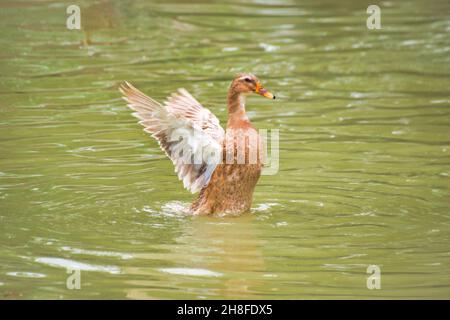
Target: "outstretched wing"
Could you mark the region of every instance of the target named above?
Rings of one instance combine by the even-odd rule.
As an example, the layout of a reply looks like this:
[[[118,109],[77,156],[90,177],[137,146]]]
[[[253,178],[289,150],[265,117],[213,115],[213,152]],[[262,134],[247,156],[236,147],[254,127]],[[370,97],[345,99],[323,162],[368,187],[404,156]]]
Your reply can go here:
[[[165,105],[169,112],[175,116],[185,118],[200,128],[214,139],[217,141],[221,141],[224,135],[224,131],[219,122],[216,116],[203,106],[186,90],[184,88],[180,88],[177,92],[173,93],[165,102]]]
[[[209,183],[211,176],[221,159],[224,131],[218,120],[209,110],[204,107],[184,89],[179,89],[177,93],[172,94],[163,105],[147,96],[126,81],[119,89],[123,93],[123,98],[131,109],[135,111],[132,115],[140,119],[139,123],[145,127],[144,131],[148,132],[158,141],[160,146],[172,161],[179,178],[183,183],[184,187],[194,193],[200,190]]]

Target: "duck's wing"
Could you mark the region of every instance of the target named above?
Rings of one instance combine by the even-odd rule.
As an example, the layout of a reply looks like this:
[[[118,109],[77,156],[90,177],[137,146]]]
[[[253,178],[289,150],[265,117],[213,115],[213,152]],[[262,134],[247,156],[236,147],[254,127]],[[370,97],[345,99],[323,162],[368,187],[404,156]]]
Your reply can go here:
[[[222,159],[222,146],[224,131],[218,120],[209,110],[204,107],[184,89],[180,89],[169,97],[165,103],[161,104],[144,94],[126,81],[119,89],[123,93],[123,98],[131,109],[135,111],[132,115],[140,119],[139,123],[144,126],[144,130],[152,135],[158,142],[160,146],[172,161],[179,178],[183,183],[184,187],[194,193],[200,190],[209,183],[211,177],[217,165]]]
[[[217,141],[222,141],[224,135],[224,131],[215,115],[208,109],[202,106],[188,91],[181,87],[177,92],[171,94],[164,103],[169,112],[177,117],[185,118],[194,124]]]

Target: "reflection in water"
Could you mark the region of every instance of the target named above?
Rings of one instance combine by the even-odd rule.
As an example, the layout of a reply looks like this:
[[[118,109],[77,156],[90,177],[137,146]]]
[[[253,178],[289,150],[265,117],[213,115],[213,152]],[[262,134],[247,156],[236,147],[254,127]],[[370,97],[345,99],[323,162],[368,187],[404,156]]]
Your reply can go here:
[[[252,298],[253,294],[253,288],[259,284],[257,275],[264,272],[264,259],[262,254],[262,250],[264,246],[263,242],[259,238],[259,233],[255,226],[255,216],[250,214],[240,217],[219,219],[211,218],[194,218],[190,227],[189,234],[182,237],[181,241],[188,243],[192,251],[196,253],[196,262],[208,269],[221,271],[227,275],[217,293],[220,296],[228,298],[238,297],[247,298]]]
[[[137,258],[163,260],[169,267],[158,269],[159,275],[169,288],[176,288],[188,285],[191,289],[194,298],[200,298],[204,296],[215,296],[229,298],[241,297],[250,299],[255,297],[255,288],[262,284],[261,281],[265,268],[263,253],[264,241],[260,240],[259,232],[255,225],[256,216],[252,213],[240,217],[226,218],[192,217],[183,225],[182,234],[175,239],[177,245],[173,245],[167,248],[162,247],[158,249],[168,249],[168,253],[158,254],[140,254]],[[127,290],[127,298],[157,298],[153,293],[153,281],[145,280],[141,282],[132,282],[144,288],[140,289]],[[148,276],[155,276],[153,269],[141,270],[124,270],[128,273],[148,274]]]
[[[117,27],[119,22],[119,14],[117,9],[114,4],[111,0],[102,0],[81,8],[81,26],[84,33],[84,37],[83,44],[88,45],[97,44],[95,45],[104,44],[108,44],[111,42],[101,42],[93,40],[93,34],[97,31],[105,29],[112,29]]]

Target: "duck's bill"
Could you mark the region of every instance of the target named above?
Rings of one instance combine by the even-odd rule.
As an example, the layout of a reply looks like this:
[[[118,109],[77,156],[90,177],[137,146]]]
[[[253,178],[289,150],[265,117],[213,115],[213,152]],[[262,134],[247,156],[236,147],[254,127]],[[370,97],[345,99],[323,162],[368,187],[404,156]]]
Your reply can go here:
[[[266,98],[271,99],[275,99],[275,96],[270,92],[267,89],[263,88],[258,82],[255,92]]]
[[[270,99],[275,99],[275,95],[272,94],[272,93],[265,89],[261,89],[258,93],[264,97]]]

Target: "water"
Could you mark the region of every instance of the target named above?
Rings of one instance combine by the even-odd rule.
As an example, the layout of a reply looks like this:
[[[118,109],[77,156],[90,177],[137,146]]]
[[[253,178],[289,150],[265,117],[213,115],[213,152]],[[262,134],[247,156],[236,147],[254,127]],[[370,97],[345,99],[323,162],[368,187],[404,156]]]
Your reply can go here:
[[[450,154],[449,1],[381,2],[382,30],[366,29],[366,4],[359,1],[241,1],[196,3],[135,1],[129,4],[111,0],[89,8],[90,1],[79,2],[92,45],[82,45],[84,32],[65,29],[67,3],[51,1],[1,2],[0,112],[0,299],[116,298],[250,298],[296,299],[301,298],[450,298]],[[256,189],[252,213],[238,218],[189,217],[180,212],[193,199],[176,178],[172,165],[155,144],[139,127],[117,92],[118,84],[126,79],[159,101],[179,87],[185,87],[220,118],[222,124],[226,122],[225,94],[233,74],[242,71],[255,72],[279,99],[271,101],[255,96],[248,99],[249,116],[257,128],[280,129],[280,169],[277,175],[262,177]],[[381,290],[367,290],[367,266],[376,264],[381,270]],[[81,269],[81,290],[66,289],[67,268]]]

